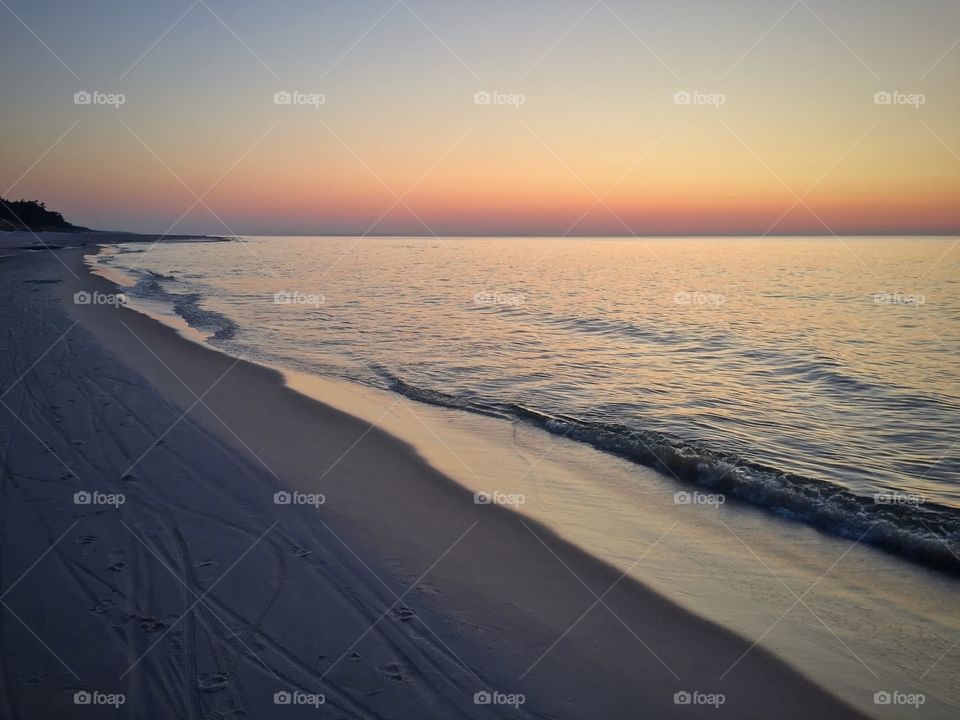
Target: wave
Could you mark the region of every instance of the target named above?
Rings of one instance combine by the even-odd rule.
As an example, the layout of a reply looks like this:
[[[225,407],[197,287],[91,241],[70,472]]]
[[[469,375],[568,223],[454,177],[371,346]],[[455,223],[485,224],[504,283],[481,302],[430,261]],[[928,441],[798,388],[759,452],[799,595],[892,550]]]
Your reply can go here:
[[[624,319],[589,316],[575,316],[546,314],[535,318],[540,322],[574,332],[621,337],[625,339],[646,342],[656,347],[673,346],[677,351],[703,354],[705,350],[716,353],[734,351],[740,360],[753,360],[762,362],[769,372],[792,378],[797,382],[818,383],[852,392],[886,392],[886,387],[845,372],[842,365],[836,359],[817,353],[810,360],[799,360],[784,355],[780,349],[755,347],[745,352],[741,343],[737,342],[730,331],[713,329],[703,330],[696,335],[676,329],[643,325]],[[733,357],[728,362],[737,362]]]
[[[597,316],[574,316],[554,314],[547,314],[536,318],[536,321],[578,333],[609,336],[619,336],[629,340],[636,340],[661,345],[681,346],[695,339],[680,331],[641,325],[625,319],[596,317]],[[727,346],[729,342],[728,333],[713,331],[706,337],[699,338],[699,343],[708,343],[718,348]]]
[[[697,485],[763,508],[789,519],[806,523],[838,536],[870,544],[894,553],[960,575],[960,511],[933,503],[922,503],[907,494],[891,493],[880,496],[861,496],[832,483],[781,471],[737,456],[651,430],[641,430],[614,423],[593,422],[568,416],[549,414],[514,403],[463,398],[412,385],[378,367],[392,390],[416,401],[524,422],[554,434],[588,444],[595,448],[658,470],[682,482]]]
[[[131,296],[161,302],[172,307],[173,311],[191,327],[202,332],[209,334],[211,340],[228,340],[236,334],[238,327],[235,322],[221,313],[202,307],[203,294],[196,292],[171,292],[163,285],[177,282],[177,277],[149,271],[137,271],[138,278],[133,286],[128,292]]]

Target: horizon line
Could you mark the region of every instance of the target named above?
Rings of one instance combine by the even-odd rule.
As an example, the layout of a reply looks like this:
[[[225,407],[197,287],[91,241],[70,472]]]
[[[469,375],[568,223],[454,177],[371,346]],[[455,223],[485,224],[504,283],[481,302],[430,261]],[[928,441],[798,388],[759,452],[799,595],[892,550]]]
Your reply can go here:
[[[911,237],[960,237],[960,229],[944,232],[916,231],[841,233],[766,233],[760,234],[738,233],[699,233],[617,234],[576,234],[562,235],[547,233],[471,233],[449,234],[397,233],[345,233],[329,232],[307,233],[272,233],[266,232],[225,234],[180,232],[174,233],[158,233],[124,230],[104,230],[88,229],[90,233],[145,235],[158,235],[162,237],[206,237],[229,238],[254,237],[328,237],[389,239],[394,238],[431,238],[438,239],[503,238],[600,239],[665,239],[688,238],[749,238],[753,239],[774,238],[829,238],[888,237],[892,238]]]

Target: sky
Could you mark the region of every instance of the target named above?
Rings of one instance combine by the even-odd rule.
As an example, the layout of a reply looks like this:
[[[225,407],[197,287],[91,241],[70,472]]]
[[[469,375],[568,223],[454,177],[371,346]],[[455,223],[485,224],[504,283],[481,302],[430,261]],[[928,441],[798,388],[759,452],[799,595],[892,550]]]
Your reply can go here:
[[[77,224],[95,228],[151,232],[236,234],[597,235],[957,234],[960,230],[960,4],[954,0],[762,0],[645,2],[640,0],[228,0],[0,0],[0,196],[42,200]]]

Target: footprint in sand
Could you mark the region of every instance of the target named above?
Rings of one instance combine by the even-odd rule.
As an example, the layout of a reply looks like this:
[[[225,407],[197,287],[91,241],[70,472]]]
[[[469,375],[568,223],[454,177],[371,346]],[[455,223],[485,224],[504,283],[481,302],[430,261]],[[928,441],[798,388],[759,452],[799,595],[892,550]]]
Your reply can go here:
[[[31,687],[40,687],[43,677],[44,676],[34,675],[26,675],[21,677],[22,681],[26,686]]]
[[[114,607],[114,601],[109,598],[102,598],[90,608],[93,614],[102,614],[108,611]]]
[[[380,672],[390,679],[401,683],[404,679],[402,674],[400,665],[394,661],[379,668]]]
[[[159,632],[167,627],[167,624],[162,621],[149,617],[142,619],[140,623],[142,629],[147,633],[152,633]]]
[[[394,614],[399,620],[403,622],[407,622],[411,620],[415,615],[415,611],[412,609],[404,605],[401,605],[395,609]]]
[[[81,554],[86,556],[97,552],[96,544],[98,540],[97,536],[87,535],[82,535],[77,539],[76,543],[82,546]]]
[[[226,674],[220,673],[209,673],[198,676],[198,686],[201,691],[206,692],[215,692],[226,688],[228,683],[228,678]]]
[[[146,616],[133,613],[127,615],[128,619],[136,620],[144,631],[147,633],[157,632],[164,629],[167,625],[165,622],[158,620],[152,616]]]

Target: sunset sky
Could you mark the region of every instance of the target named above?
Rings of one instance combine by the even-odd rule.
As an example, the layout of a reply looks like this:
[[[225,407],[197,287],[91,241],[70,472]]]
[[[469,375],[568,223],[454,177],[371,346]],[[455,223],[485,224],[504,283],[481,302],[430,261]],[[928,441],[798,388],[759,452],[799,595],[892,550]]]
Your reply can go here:
[[[243,234],[727,234],[960,232],[960,4],[952,0],[796,0],[642,2],[635,0],[279,0],[59,1],[1,0],[0,46],[5,68],[0,84],[0,196],[42,199],[76,223],[102,229]],[[123,93],[122,106],[74,104],[75,92]],[[275,92],[323,94],[323,105],[275,105]],[[475,104],[475,94],[483,91],[522,96],[523,104]]]

